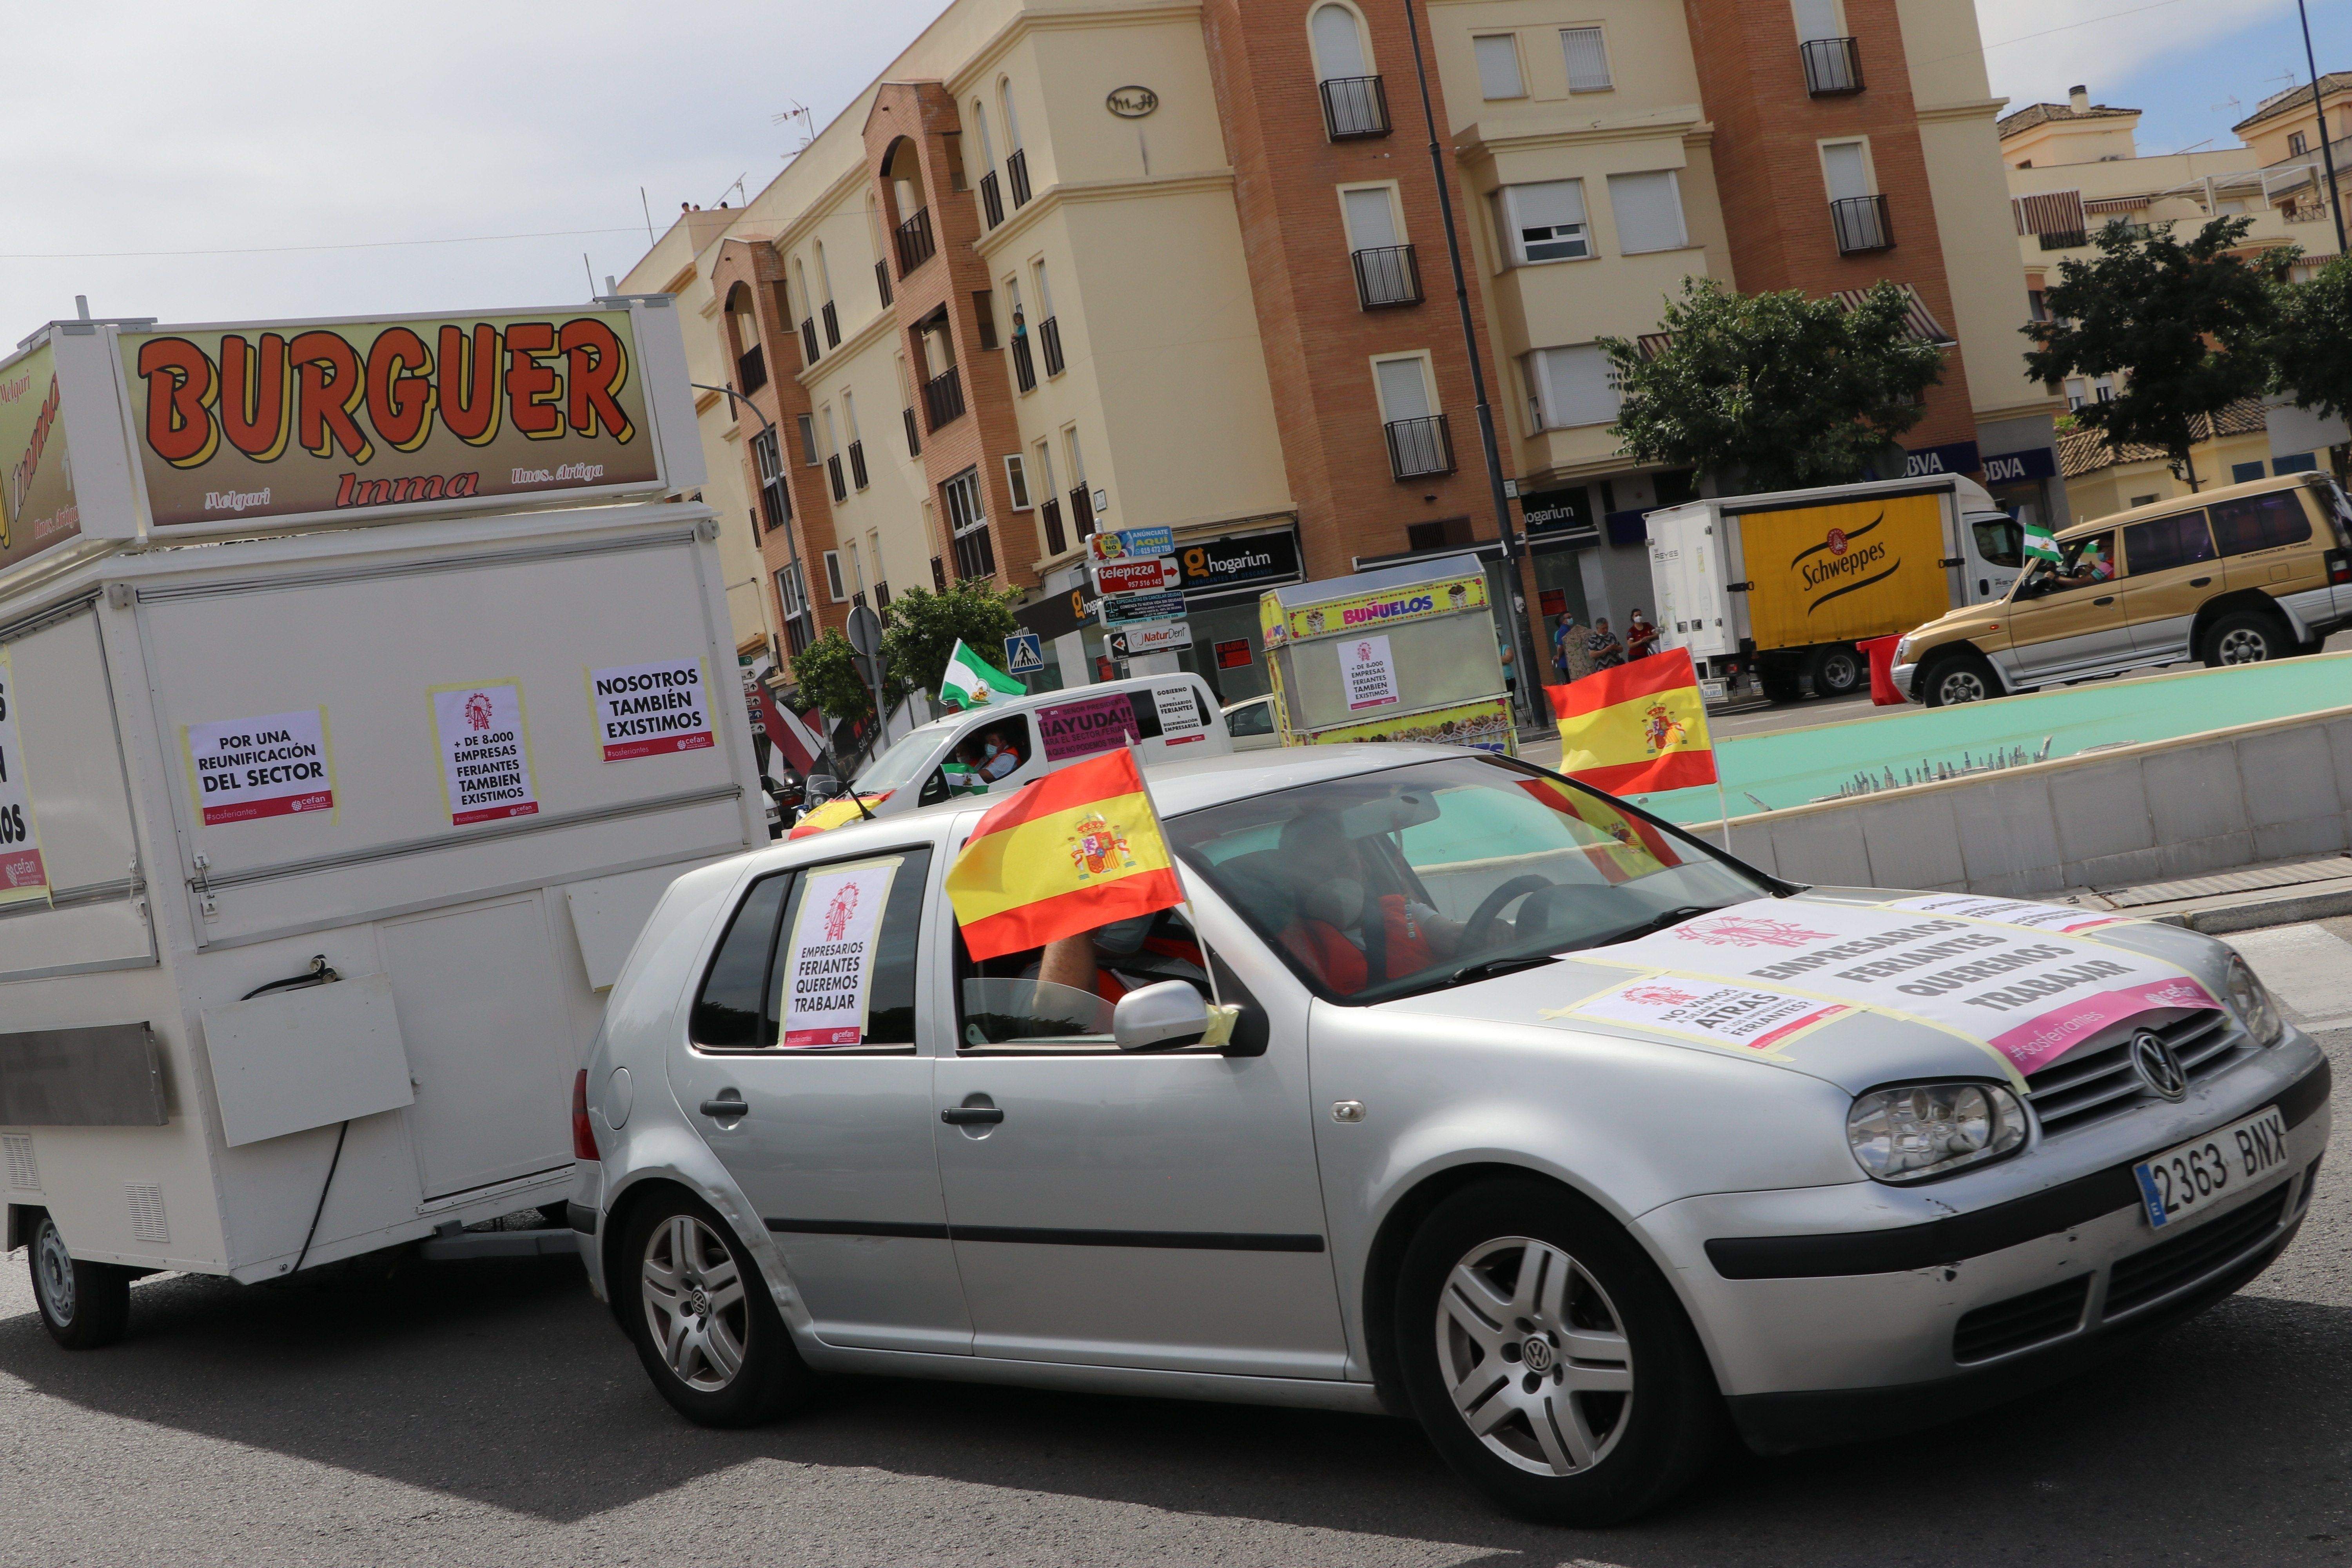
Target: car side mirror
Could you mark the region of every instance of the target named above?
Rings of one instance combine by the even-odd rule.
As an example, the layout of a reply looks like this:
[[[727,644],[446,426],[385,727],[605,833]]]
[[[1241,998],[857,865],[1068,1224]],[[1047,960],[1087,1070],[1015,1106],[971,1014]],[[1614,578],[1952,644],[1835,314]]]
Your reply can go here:
[[[820,773],[808,775],[805,782],[805,793],[809,799],[828,799],[839,793],[838,780],[835,775]]]
[[[1192,984],[1181,979],[1159,983],[1128,993],[1116,1003],[1112,1022],[1112,1035],[1119,1050],[1135,1052],[1173,1049],[1199,1043],[1212,1026],[1210,1006]]]

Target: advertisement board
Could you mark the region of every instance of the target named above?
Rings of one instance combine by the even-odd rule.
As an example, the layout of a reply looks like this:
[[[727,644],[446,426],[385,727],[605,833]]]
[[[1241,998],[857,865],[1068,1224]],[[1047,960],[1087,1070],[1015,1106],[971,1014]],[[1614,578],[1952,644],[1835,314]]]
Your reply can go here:
[[[1181,585],[1188,594],[1204,594],[1296,580],[1301,573],[1301,560],[1296,530],[1283,529],[1186,543],[1176,557],[1182,574]]]
[[[1091,568],[1097,591],[1104,595],[1173,590],[1180,586],[1183,577],[1174,559],[1162,555],[1096,562]]]
[[[1114,657],[1129,658],[1150,654],[1180,652],[1193,647],[1192,633],[1189,624],[1180,621],[1148,623],[1126,626],[1110,634],[1108,641]]]
[[[1759,647],[1773,648],[1846,641],[1910,629],[1945,614],[1950,598],[1944,567],[1943,491],[1931,491],[1905,496],[1874,497],[1827,505],[1738,513],[1750,592],[1751,635]]]
[[[1127,626],[1143,622],[1180,619],[1185,615],[1184,602],[1181,592],[1168,591],[1107,595],[1099,602],[1103,624],[1112,626]]]
[[[17,740],[13,670],[8,647],[0,644],[0,905],[49,898],[50,886],[29,793],[26,763]]]
[[[1088,536],[1088,554],[1090,562],[1100,563],[1129,558],[1159,556],[1170,553],[1175,547],[1173,529],[1164,526],[1098,531]]]
[[[0,572],[80,533],[80,519],[62,413],[62,400],[52,347],[45,342],[0,370]]]
[[[1367,627],[1487,606],[1487,583],[1482,572],[1380,593],[1338,597],[1289,609],[1286,617],[1271,593],[1263,602],[1263,617],[1269,644],[1354,632]]]
[[[1300,733],[1286,734],[1286,743],[1311,744],[1366,742],[1415,742],[1459,746],[1516,755],[1516,739],[1507,698],[1498,697],[1434,710]]]
[[[131,434],[152,526],[158,531],[324,515],[444,510],[496,499],[528,499],[657,489],[664,478],[648,410],[647,362],[627,309],[591,309],[461,317],[217,324],[123,331],[119,345]]]

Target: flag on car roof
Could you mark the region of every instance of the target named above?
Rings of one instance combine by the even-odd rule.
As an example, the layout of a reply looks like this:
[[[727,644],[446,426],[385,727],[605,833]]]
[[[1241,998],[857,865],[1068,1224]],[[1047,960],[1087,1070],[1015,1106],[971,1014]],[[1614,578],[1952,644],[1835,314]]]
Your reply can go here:
[[[1562,742],[1561,772],[1594,787],[1620,795],[1671,790],[1717,783],[1717,775],[1696,675],[1687,649],[1672,649],[1546,689],[1555,710]]]
[[[2055,564],[2063,558],[2052,530],[2044,523],[2035,521],[2023,523],[2022,555],[2027,563],[2039,559]]]
[[[938,688],[940,700],[968,709],[986,704],[993,695],[1024,696],[1027,689],[1022,682],[992,665],[958,638]]]
[[[1078,763],[1033,780],[982,816],[944,881],[966,944],[975,961],[1017,952],[1184,901],[1167,846],[1131,752],[1122,749]]]

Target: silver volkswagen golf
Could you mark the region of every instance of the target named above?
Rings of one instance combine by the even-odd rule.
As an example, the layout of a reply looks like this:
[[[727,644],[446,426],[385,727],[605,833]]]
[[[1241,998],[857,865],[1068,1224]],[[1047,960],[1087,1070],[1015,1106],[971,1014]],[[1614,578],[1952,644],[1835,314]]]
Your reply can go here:
[[[2296,1234],[2329,1131],[2327,1062],[2225,945],[2176,928],[2001,899],[1788,886],[1603,795],[1517,762],[1452,749],[1382,744],[1206,759],[1151,774],[1191,904],[976,963],[940,885],[979,809],[951,804],[751,854],[678,879],[628,958],[574,1100],[578,1183],[571,1215],[589,1271],[663,1395],[695,1422],[741,1426],[791,1411],[818,1373],[856,1372],[1411,1415],[1460,1474],[1518,1513],[1581,1524],[1627,1519],[1691,1480],[1727,1430],[1764,1452],[1903,1431],[2035,1387],[2221,1299],[2258,1275]]]

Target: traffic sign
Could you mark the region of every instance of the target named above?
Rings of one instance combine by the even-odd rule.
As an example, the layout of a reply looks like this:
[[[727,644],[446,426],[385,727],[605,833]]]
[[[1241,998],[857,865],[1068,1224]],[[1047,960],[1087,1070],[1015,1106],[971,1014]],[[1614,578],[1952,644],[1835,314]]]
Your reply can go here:
[[[1184,621],[1148,623],[1122,627],[1111,633],[1108,639],[1113,656],[1122,658],[1130,658],[1149,654],[1179,652],[1191,647],[1193,642],[1191,627]]]
[[[1172,528],[1160,526],[1120,531],[1101,531],[1088,536],[1089,559],[1096,562],[1138,557],[1171,554],[1176,548]]]
[[[1182,619],[1185,612],[1183,595],[1178,592],[1149,592],[1106,595],[1100,602],[1103,623],[1107,626],[1126,626],[1152,621]]]
[[[1042,639],[1034,632],[1022,632],[1003,639],[1007,672],[1018,676],[1042,671],[1045,666],[1042,650]]]
[[[882,645],[883,628],[881,619],[872,608],[861,604],[854,607],[847,618],[846,632],[847,639],[856,652],[871,658],[879,652]]]
[[[1094,563],[1091,568],[1097,591],[1103,594],[1164,591],[1180,587],[1183,576],[1176,560],[1169,555],[1116,559]]]

